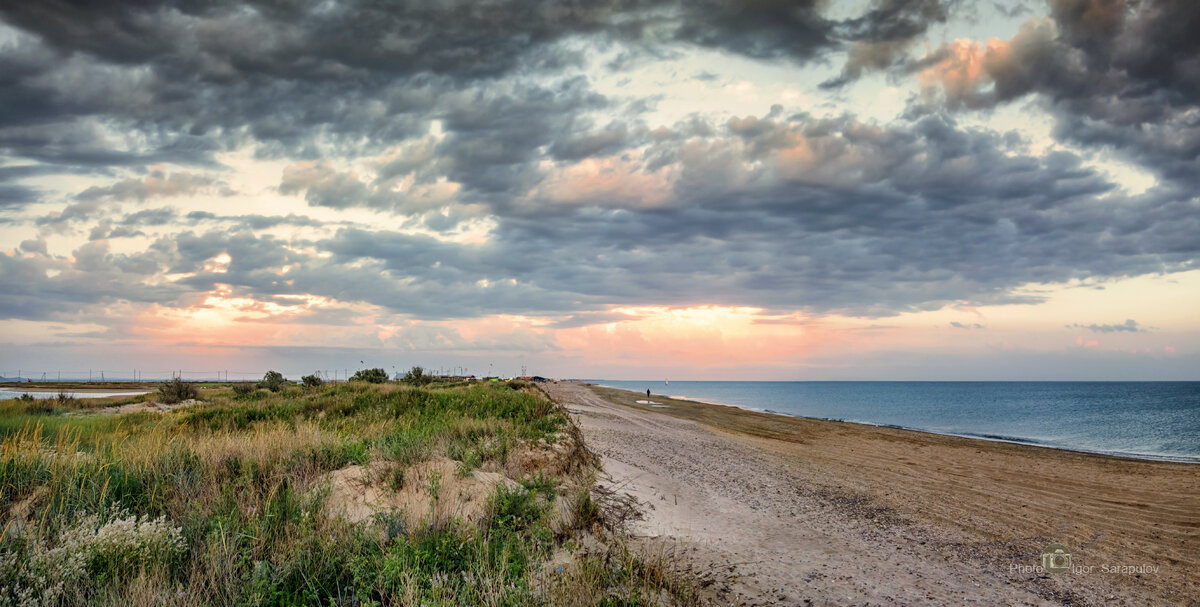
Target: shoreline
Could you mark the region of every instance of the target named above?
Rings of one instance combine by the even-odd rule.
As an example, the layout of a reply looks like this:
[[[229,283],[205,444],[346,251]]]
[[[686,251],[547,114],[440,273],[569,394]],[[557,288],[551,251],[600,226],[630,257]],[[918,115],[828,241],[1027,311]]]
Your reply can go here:
[[[726,407],[738,410],[793,419],[850,424],[875,428],[885,428],[934,435],[1037,448],[1050,449],[1058,451],[1139,461],[1164,462],[1200,465],[1200,454],[1193,456],[1182,456],[1099,450],[1046,444],[1035,440],[1016,437],[1004,437],[966,433],[942,432],[923,428],[840,418],[830,418],[800,415],[748,406],[678,395],[657,395],[658,397],[706,405]],[[589,386],[593,385],[638,395],[643,393],[605,384],[600,380],[573,380]],[[981,383],[964,381],[955,383]],[[950,382],[929,382],[933,383],[952,383]]]
[[[588,443],[602,455],[612,484],[636,497],[647,509],[634,531],[647,538],[663,538],[692,548],[701,571],[731,571],[726,598],[742,597],[747,605],[794,604],[805,596],[816,604],[962,604],[970,599],[986,604],[1039,605],[1080,604],[1191,604],[1200,593],[1200,509],[1200,469],[1191,463],[1131,458],[881,426],[780,415],[738,407],[652,396],[658,407],[637,403],[646,393],[564,382],[548,386],[576,415]],[[1068,546],[1078,566],[1066,575],[1049,575],[1038,567],[1043,550],[1054,543]]]

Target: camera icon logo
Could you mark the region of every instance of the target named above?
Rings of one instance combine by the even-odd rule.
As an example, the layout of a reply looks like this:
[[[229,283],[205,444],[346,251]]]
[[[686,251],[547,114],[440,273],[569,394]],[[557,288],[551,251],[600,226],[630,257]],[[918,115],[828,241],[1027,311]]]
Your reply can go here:
[[[1071,570],[1072,564],[1072,556],[1070,551],[1065,545],[1059,544],[1052,544],[1047,546],[1043,549],[1041,561],[1042,567],[1048,572],[1054,574],[1063,573]]]

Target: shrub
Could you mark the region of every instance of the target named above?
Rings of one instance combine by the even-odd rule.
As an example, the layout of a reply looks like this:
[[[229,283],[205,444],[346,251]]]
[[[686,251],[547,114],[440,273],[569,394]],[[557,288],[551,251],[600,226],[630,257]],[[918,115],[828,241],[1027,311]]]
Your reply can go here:
[[[73,395],[61,390],[60,390],[53,400],[58,406],[65,407],[76,405],[76,399]]]
[[[399,491],[403,489],[405,484],[405,468],[397,466],[392,468],[388,477],[387,478],[387,485],[394,491]]]
[[[371,369],[366,369],[358,370],[350,379],[350,381],[363,381],[371,383],[383,383],[387,382],[389,378],[387,372],[381,368],[375,368]]]
[[[425,385],[431,382],[433,378],[431,376],[425,375],[422,367],[418,366],[414,366],[405,375],[402,380],[405,383],[420,386]]]
[[[324,384],[324,380],[319,377],[315,375],[306,375],[301,378],[302,382],[304,386],[310,388],[322,386]]]
[[[240,382],[232,385],[233,393],[238,397],[242,397],[251,394],[257,389],[257,385],[247,382]]]
[[[199,394],[197,389],[193,383],[183,381],[179,378],[175,378],[170,381],[164,383],[159,386],[159,399],[162,403],[169,404],[177,403],[185,400],[198,398]]]
[[[110,582],[129,578],[146,569],[167,570],[184,555],[187,547],[180,529],[169,524],[164,518],[152,519],[135,516],[119,510],[105,523],[95,514],[83,516],[59,535],[55,546],[48,546],[41,537],[30,537],[23,547],[16,541],[10,541],[0,553],[0,600],[10,593],[18,598],[21,604],[72,604]],[[11,552],[11,548],[25,548]]]
[[[505,529],[511,531],[520,531],[530,526],[542,513],[542,508],[536,499],[537,493],[524,487],[516,487],[511,489],[504,485],[500,485],[490,502],[491,516],[488,522],[489,527],[493,529]]]
[[[37,399],[32,394],[24,393],[16,400],[23,405],[24,413],[28,415],[47,415],[55,413],[55,406],[67,406],[73,404],[74,398],[69,402],[60,402],[56,399]]]
[[[267,389],[273,392],[279,392],[286,381],[282,374],[273,370],[267,372],[262,380],[258,383],[258,387]]]

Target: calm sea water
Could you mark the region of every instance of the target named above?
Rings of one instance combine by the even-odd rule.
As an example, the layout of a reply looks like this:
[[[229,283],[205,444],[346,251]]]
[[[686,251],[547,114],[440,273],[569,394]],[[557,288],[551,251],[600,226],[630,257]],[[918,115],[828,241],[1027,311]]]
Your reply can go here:
[[[1200,462],[1200,382],[748,382],[644,381],[590,380],[601,385],[641,392],[649,388],[653,393],[782,414],[899,427],[953,435],[1026,443],[1059,448],[1151,458]]]

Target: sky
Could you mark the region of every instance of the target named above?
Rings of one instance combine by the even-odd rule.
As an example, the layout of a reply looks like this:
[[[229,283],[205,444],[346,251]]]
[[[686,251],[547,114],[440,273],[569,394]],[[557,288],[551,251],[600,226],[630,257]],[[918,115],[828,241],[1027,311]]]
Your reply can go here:
[[[70,2],[0,2],[0,375],[167,375],[253,377],[275,368],[290,375],[365,367],[451,369],[476,374],[627,379],[802,380],[1200,380],[1200,3],[1177,0],[1063,0],[1012,2],[941,0],[437,1],[402,3],[327,0]]]

